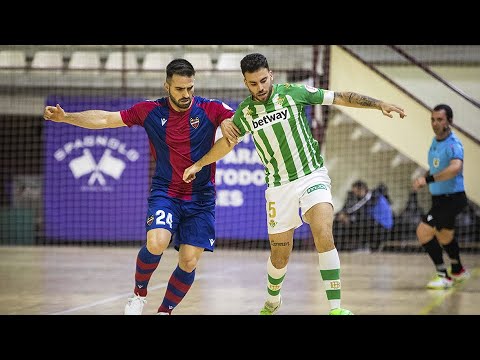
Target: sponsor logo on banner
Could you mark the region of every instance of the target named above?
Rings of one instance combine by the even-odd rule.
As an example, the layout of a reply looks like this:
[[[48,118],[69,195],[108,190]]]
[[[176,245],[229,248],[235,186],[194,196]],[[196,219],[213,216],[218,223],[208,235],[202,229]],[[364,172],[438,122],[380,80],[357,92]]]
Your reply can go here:
[[[56,161],[61,162],[65,160],[73,177],[76,179],[81,191],[113,191],[112,185],[115,181],[119,181],[129,162],[136,162],[139,158],[139,152],[134,149],[129,149],[126,144],[117,139],[103,136],[86,136],[83,138],[78,138],[65,143],[55,151],[53,155]],[[101,155],[97,161],[93,154],[101,152]],[[75,150],[81,150],[80,156]]]

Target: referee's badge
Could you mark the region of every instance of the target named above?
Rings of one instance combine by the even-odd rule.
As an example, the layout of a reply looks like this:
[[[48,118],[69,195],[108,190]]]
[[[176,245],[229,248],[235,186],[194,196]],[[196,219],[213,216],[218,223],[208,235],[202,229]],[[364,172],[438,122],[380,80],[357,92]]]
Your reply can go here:
[[[439,168],[438,167],[440,164],[440,159],[438,158],[434,158],[433,161],[433,165],[435,168]]]

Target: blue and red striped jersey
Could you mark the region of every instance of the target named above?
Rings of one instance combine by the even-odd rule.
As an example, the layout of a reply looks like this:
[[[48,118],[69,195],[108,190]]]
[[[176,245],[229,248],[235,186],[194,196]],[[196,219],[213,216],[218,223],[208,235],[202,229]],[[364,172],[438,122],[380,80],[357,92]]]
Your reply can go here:
[[[216,130],[222,121],[233,116],[234,112],[229,106],[218,100],[194,96],[190,109],[184,112],[177,112],[170,105],[166,97],[151,101],[140,102],[125,110],[120,111],[123,122],[129,127],[135,125],[144,126],[149,139],[151,152],[156,162],[155,172],[152,178],[151,190],[159,192],[178,199],[187,200],[199,200],[215,196],[215,179],[216,163],[204,167],[200,172],[196,174],[196,179],[190,183],[185,183],[182,178],[185,169],[204,156],[212,147],[215,141]]]

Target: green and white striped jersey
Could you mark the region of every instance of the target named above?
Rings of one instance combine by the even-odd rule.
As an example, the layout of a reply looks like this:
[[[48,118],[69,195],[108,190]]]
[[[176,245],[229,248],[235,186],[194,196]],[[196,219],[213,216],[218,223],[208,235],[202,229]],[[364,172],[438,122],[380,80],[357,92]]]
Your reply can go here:
[[[319,89],[306,85],[285,83],[273,85],[273,91],[267,102],[253,101],[251,95],[241,103],[235,113],[233,121],[240,130],[242,137],[249,131],[252,135],[256,150],[265,168],[265,180],[268,186],[278,186],[295,180],[311,173],[315,170],[323,166],[323,158],[320,152],[318,141],[313,138],[304,108],[309,105],[320,104],[330,105],[333,101],[333,92]]]

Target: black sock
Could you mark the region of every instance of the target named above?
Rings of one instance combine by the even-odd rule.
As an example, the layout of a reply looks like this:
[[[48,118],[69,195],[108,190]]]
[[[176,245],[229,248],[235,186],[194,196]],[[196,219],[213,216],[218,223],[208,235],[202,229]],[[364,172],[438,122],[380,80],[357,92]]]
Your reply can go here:
[[[443,258],[442,248],[435,237],[434,237],[428,242],[424,244],[423,243],[423,247],[432,260],[435,266],[437,273],[441,276],[447,277],[448,276],[446,268],[444,263]]]
[[[462,269],[463,267],[460,260],[460,251],[458,243],[454,237],[453,240],[448,244],[443,246],[450,259],[451,263],[452,269],[451,268],[452,273],[459,273]]]

